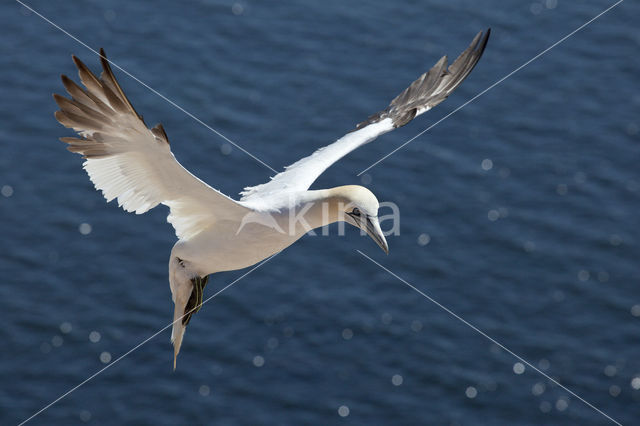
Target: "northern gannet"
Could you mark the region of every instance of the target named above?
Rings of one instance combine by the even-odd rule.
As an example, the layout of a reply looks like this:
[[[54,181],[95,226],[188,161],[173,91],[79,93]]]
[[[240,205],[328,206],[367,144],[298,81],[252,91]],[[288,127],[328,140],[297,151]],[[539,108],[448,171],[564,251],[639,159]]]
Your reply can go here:
[[[194,176],[177,161],[170,149],[168,137],[161,123],[149,129],[127,98],[115,77],[103,49],[99,50],[103,71],[98,79],[77,57],[73,56],[84,89],[62,74],[62,82],[71,99],[55,94],[54,98],[60,108],[54,115],[61,124],[76,131],[81,138],[63,137],[69,151],[81,154],[85,160],[83,166],[97,190],[101,190],[108,203],[115,198],[124,210],[141,214],[162,203],[170,208],[167,220],[174,226],[178,240],[172,249],[169,261],[169,279],[174,307],[171,341],[174,347],[174,369],[186,327],[192,316],[201,307],[204,289],[210,274],[244,268],[255,264],[288,247],[310,230],[339,221],[344,221],[365,231],[388,254],[388,246],[377,217],[379,202],[369,189],[355,184],[320,190],[309,190],[310,186],[328,167],[353,150],[396,128],[401,127],[446,99],[470,73],[482,55],[490,34],[489,30],[477,34],[467,49],[449,66],[446,55],[393,100],[387,108],[371,116],[343,137],[285,168],[267,183],[245,188],[239,201],[226,196]]]

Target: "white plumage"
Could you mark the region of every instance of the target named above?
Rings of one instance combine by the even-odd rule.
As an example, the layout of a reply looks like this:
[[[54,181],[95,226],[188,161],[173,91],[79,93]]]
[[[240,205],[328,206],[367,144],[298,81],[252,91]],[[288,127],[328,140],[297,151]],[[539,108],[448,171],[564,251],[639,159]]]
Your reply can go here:
[[[483,36],[481,32],[449,68],[444,57],[391,102],[388,107],[358,125],[356,129],[329,145],[294,163],[266,183],[244,189],[238,202],[211,187],[187,171],[174,157],[162,124],[149,129],[119,86],[102,49],[101,56],[103,71],[99,79],[80,61],[74,57],[84,89],[65,76],[61,79],[71,99],[54,94],[60,109],[55,115],[62,124],[75,130],[81,138],[62,138],[70,151],[82,154],[85,159],[83,166],[95,186],[108,201],[115,200],[126,211],[141,214],[161,203],[169,207],[168,221],[175,229],[178,241],[172,250],[169,262],[169,280],[175,306],[172,339],[174,346],[174,366],[186,327],[192,316],[201,307],[203,290],[209,275],[216,272],[239,269],[252,265],[284,249],[310,230],[341,220],[363,229],[387,252],[388,248],[377,219],[378,201],[368,189],[360,186],[344,186],[323,190],[309,190],[310,186],[328,167],[353,150],[406,123],[443,101],[469,74],[483,53],[490,31]]]

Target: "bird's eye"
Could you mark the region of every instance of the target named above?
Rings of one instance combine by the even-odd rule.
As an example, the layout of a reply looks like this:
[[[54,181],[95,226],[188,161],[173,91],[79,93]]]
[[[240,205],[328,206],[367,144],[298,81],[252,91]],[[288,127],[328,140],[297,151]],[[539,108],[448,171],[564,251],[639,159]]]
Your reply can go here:
[[[360,211],[357,207],[352,210],[352,214],[356,216],[360,216]]]

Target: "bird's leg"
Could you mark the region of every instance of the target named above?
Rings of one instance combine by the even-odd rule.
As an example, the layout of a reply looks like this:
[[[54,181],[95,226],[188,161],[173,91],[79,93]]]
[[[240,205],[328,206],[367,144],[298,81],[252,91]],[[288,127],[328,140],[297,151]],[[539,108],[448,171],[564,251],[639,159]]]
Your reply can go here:
[[[203,301],[203,295],[204,289],[206,286],[208,282],[208,276],[203,277],[199,278],[200,284],[199,298],[198,298],[194,313],[199,311],[202,305]]]
[[[183,325],[188,325],[192,315],[200,310],[203,300],[203,291],[208,281],[208,276],[202,277],[197,276],[193,278],[192,277],[191,281],[193,285],[193,289],[189,299],[185,307],[184,314],[182,321]]]

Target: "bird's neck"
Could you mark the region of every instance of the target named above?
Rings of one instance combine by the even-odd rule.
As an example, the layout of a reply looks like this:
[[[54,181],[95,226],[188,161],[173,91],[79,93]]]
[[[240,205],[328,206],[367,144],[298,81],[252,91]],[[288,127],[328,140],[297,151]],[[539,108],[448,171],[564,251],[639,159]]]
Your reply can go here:
[[[329,189],[306,191],[297,198],[294,211],[296,217],[304,220],[306,224],[300,223],[300,231],[304,233],[311,229],[302,229],[306,227],[313,229],[325,226],[336,222],[345,220],[344,212],[350,201],[345,195],[344,187],[338,187]]]

